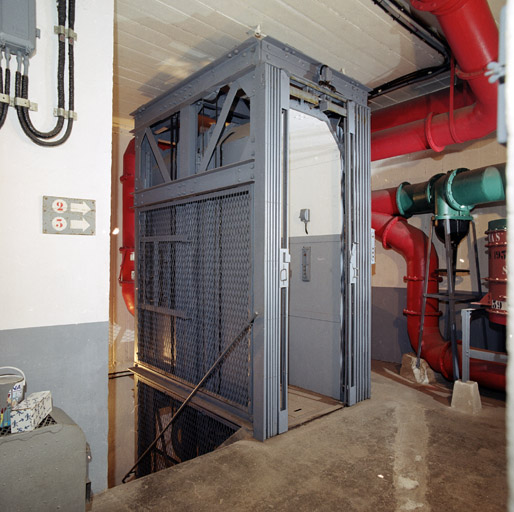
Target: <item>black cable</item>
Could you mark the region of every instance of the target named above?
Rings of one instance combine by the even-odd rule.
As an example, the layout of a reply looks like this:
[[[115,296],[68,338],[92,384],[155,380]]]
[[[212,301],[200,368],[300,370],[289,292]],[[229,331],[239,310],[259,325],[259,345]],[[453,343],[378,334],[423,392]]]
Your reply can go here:
[[[4,90],[3,68],[1,66],[2,52],[0,48],[0,94],[3,94]],[[0,121],[1,119],[4,111],[5,103],[0,103]],[[1,128],[1,123],[0,126]]]
[[[5,95],[9,96],[10,88],[10,70],[7,62],[7,66],[5,72],[5,88],[3,81],[3,71],[0,66],[0,92],[2,95],[5,91]],[[0,129],[4,125],[7,115],[9,104],[7,103],[0,103]]]
[[[450,69],[450,50],[447,43],[436,35],[431,33],[429,29],[413,18],[411,14],[406,11],[403,5],[396,0],[372,0],[374,4],[378,6],[405,29],[436,51],[445,59],[441,65],[421,69],[400,77],[374,88],[369,95],[369,99],[372,99],[388,92],[391,92],[400,88],[420,82],[438,75]],[[390,6],[391,5],[401,13],[396,13]]]
[[[35,129],[30,119],[28,107],[17,106],[18,117],[22,128],[26,135],[35,143],[41,146],[48,147],[54,147],[60,145],[66,141],[71,134],[73,123],[73,118],[68,118],[65,132],[61,138],[53,141],[41,140],[54,137],[60,133],[64,124],[64,117],[60,115],[54,129],[49,132],[41,132]],[[58,108],[64,109],[65,105],[64,84],[65,48],[66,37],[60,34],[59,40],[58,77]],[[74,50],[73,37],[68,37],[68,68],[69,88],[68,111],[71,113],[74,109]],[[16,96],[28,99],[28,76],[18,77],[19,72],[16,73]],[[67,4],[66,0],[58,0],[58,16],[59,26],[64,26],[66,22],[66,12]],[[68,7],[68,25],[71,30],[74,30],[75,14],[75,0],[70,0]]]
[[[372,0],[374,4],[381,8],[385,12],[395,21],[413,35],[420,39],[446,59],[449,58],[449,48],[447,42],[443,39],[432,33],[429,28],[425,26],[411,15],[399,1],[395,0]],[[397,13],[390,7],[391,5],[400,12]]]
[[[451,65],[445,61],[442,65],[434,67],[424,68],[405,75],[376,87],[369,94],[369,99],[372,99],[388,92],[391,92],[400,88],[426,80],[426,79],[435,77],[449,70]]]
[[[65,109],[64,81],[65,59],[65,39],[64,35],[59,35],[58,50],[57,82],[58,108]],[[22,111],[26,126],[31,133],[36,137],[44,139],[52,138],[58,135],[62,130],[64,123],[64,118],[61,116],[58,117],[55,127],[51,130],[47,132],[41,132],[35,128],[30,118],[29,108],[22,106]],[[57,5],[58,13],[58,26],[65,26],[66,20],[66,0],[59,0]],[[24,74],[22,81],[21,97],[28,100],[28,75]]]

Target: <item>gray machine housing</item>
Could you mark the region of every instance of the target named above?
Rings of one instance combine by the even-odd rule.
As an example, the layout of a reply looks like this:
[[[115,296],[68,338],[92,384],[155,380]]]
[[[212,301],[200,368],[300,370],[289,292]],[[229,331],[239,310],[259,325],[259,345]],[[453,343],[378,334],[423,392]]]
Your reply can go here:
[[[219,370],[192,401],[193,405],[234,424],[251,426],[257,439],[265,439],[287,430],[289,368],[289,280],[291,265],[288,200],[289,110],[301,111],[326,123],[340,151],[341,233],[330,239],[332,283],[338,292],[329,298],[331,311],[331,352],[327,352],[334,394],[349,406],[370,397],[370,259],[371,251],[370,198],[370,129],[366,87],[294,49],[271,38],[251,39],[134,113],[136,145],[136,179],[134,203],[136,210],[136,375],[181,401],[186,397],[221,352],[257,313],[257,318],[251,330],[226,359]],[[309,242],[302,239],[297,254]]]
[[[86,506],[87,478],[87,446],[84,432],[62,410],[54,407],[51,413],[53,422],[29,432],[12,434],[0,437],[0,504],[2,510],[14,512],[42,512],[59,510],[66,511],[84,511]]]

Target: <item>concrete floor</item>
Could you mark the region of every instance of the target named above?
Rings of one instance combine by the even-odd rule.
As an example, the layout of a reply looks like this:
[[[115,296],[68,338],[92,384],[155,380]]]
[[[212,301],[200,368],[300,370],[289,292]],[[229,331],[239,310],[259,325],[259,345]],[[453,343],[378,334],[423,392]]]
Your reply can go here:
[[[396,366],[381,363],[372,367],[372,398],[353,407],[337,411],[262,443],[252,440],[243,440],[186,463],[111,489],[95,497],[91,509],[95,512],[148,511],[259,511],[269,510],[292,511],[406,511],[506,511],[507,495],[505,423],[505,402],[503,396],[496,394],[482,395],[482,412],[472,417],[449,408],[451,390],[443,384],[424,386],[413,384],[400,377]]]

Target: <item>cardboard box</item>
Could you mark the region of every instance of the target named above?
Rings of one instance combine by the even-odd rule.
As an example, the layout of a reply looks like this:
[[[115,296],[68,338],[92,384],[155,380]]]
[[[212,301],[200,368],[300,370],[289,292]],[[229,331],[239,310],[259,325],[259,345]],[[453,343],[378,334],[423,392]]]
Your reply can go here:
[[[11,433],[16,433],[34,430],[46,417],[52,410],[52,400],[50,391],[42,391],[31,394],[24,400],[15,406],[11,412]]]

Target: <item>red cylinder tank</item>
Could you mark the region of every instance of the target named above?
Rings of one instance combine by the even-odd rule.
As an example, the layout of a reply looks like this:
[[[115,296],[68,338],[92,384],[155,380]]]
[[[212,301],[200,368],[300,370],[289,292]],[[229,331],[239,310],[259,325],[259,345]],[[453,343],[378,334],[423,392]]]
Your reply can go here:
[[[489,282],[489,289],[490,305],[487,309],[490,321],[502,325],[506,325],[507,321],[507,262],[506,258],[507,250],[507,223],[506,219],[499,219],[489,222],[487,231],[488,239],[487,247],[489,255],[489,277],[485,279]]]
[[[123,157],[123,175],[120,179],[123,185],[123,245],[120,249],[122,256],[122,260],[119,277],[119,282],[122,288],[122,294],[128,310],[133,316],[135,311],[134,273],[135,267],[134,256],[135,234],[135,215],[133,206],[134,198],[133,198],[135,178],[135,139],[132,139],[129,143]]]

